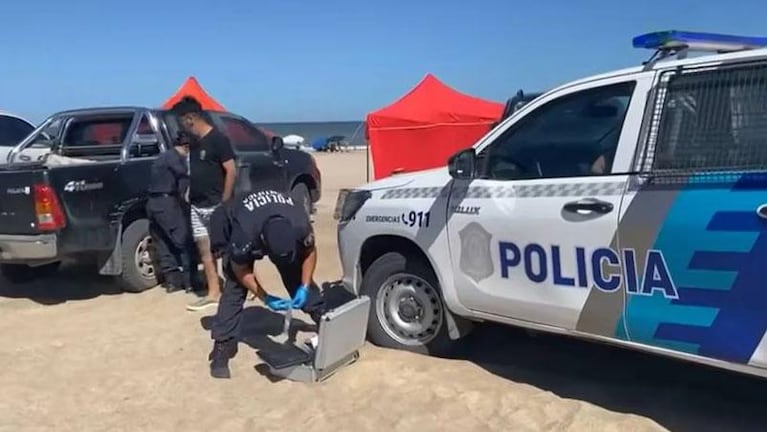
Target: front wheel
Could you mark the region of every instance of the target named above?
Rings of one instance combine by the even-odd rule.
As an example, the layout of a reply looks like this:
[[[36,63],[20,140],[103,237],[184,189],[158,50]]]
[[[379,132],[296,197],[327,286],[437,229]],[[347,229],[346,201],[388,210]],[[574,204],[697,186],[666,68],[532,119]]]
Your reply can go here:
[[[447,312],[441,297],[435,275],[429,265],[418,259],[407,258],[399,253],[391,252],[383,255],[373,262],[364,276],[361,288],[362,294],[369,296],[371,300],[371,311],[368,323],[368,337],[372,343],[379,346],[433,355],[446,355],[455,347],[455,342],[449,338],[446,321]]]
[[[149,232],[149,223],[144,218],[133,222],[123,231],[121,248],[122,260],[121,284],[124,291],[137,293],[144,291],[157,285],[157,279],[153,263],[151,251],[152,241]]]

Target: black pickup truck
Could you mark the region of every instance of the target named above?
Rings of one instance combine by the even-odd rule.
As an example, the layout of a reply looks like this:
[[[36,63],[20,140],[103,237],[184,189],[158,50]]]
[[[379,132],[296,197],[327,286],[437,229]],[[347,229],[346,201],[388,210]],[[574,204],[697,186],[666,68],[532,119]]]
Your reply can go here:
[[[0,271],[6,280],[16,283],[26,282],[40,276],[54,274],[62,260],[76,259],[92,261],[98,274],[116,276],[125,291],[138,292],[156,285],[145,207],[151,164],[161,152],[166,151],[178,132],[177,118],[168,111],[137,107],[115,107],[66,111],[55,114],[41,124],[8,155],[8,164],[0,167]],[[245,118],[227,112],[206,112],[215,126],[230,138],[235,151],[238,169],[235,191],[245,191],[256,185],[263,185],[287,192],[304,204],[306,211],[311,213],[320,196],[321,176],[313,157],[308,153],[284,148],[281,137],[269,136]]]

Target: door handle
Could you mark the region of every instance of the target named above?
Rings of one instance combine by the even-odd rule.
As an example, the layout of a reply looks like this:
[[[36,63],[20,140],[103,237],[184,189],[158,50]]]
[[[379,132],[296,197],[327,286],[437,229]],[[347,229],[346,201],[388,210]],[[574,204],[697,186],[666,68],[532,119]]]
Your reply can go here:
[[[756,212],[758,216],[759,217],[763,219],[767,219],[767,203],[761,205],[757,208]]]
[[[566,211],[575,213],[586,212],[591,212],[603,214],[610,213],[614,207],[612,203],[594,199],[584,199],[582,200],[574,201],[566,203],[562,208]],[[767,209],[765,209],[765,214],[767,218]]]

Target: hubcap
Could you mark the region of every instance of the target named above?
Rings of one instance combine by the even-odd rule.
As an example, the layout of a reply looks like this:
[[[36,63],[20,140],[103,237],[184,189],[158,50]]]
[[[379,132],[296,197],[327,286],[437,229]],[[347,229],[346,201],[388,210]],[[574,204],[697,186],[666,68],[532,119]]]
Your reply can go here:
[[[137,246],[135,254],[135,264],[142,277],[149,279],[156,277],[150,252],[151,246],[151,236],[146,236]]]
[[[418,276],[403,274],[398,274],[392,276],[385,281],[376,300],[376,314],[379,322],[388,335],[401,344],[411,346],[422,345],[431,341],[437,334],[443,323],[443,306],[437,291],[427,282]]]

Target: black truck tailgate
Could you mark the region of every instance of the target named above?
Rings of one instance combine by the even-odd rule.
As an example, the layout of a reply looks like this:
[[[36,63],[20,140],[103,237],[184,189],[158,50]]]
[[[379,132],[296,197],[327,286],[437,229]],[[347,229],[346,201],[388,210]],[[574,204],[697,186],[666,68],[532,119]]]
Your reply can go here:
[[[0,167],[0,234],[14,234],[18,235],[38,233],[35,206],[35,185],[46,184],[46,168],[39,166],[20,166],[18,167]]]

